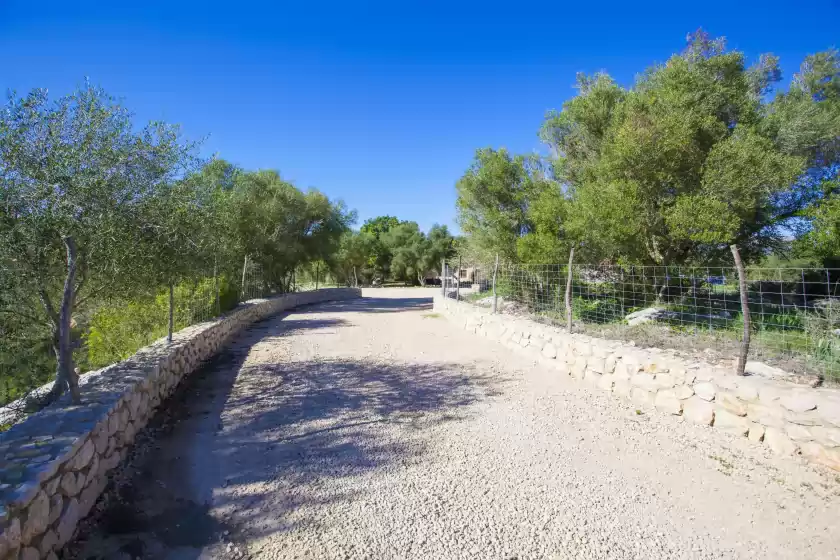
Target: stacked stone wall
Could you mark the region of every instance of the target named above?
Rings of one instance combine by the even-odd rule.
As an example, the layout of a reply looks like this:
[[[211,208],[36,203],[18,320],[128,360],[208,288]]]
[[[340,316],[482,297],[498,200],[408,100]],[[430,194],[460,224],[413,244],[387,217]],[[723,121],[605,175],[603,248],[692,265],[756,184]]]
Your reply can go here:
[[[222,348],[231,337],[248,325],[284,310],[311,303],[361,297],[360,289],[336,288],[289,294],[269,299],[248,301],[223,317],[189,327],[175,334],[171,343],[162,340],[142,349],[129,359],[83,376],[80,383],[83,405],[71,406],[66,398],[18,423],[0,435],[0,448],[3,458],[0,468],[0,559],[26,559],[57,558],[56,551],[73,538],[79,521],[88,514],[107,484],[109,474],[126,456],[137,434],[186,375],[198,369]]]
[[[833,388],[818,388],[757,376],[736,376],[732,369],[686,358],[675,352],[651,348],[638,348],[630,344],[591,337],[508,315],[495,314],[474,305],[437,295],[435,299],[434,310],[466,330],[479,334],[514,351],[523,353],[587,384],[631,400],[636,407],[679,416],[685,420],[743,437],[767,446],[779,455],[799,455],[812,462],[840,471],[840,390]]]

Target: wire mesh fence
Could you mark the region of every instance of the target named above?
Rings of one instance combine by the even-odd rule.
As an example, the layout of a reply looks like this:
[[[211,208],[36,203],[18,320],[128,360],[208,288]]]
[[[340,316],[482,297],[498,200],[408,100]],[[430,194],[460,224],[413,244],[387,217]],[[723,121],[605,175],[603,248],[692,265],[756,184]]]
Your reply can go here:
[[[444,294],[482,306],[495,307],[499,313],[525,316],[560,327],[567,327],[566,283],[571,278],[569,301],[573,330],[607,338],[631,340],[640,345],[699,351],[722,358],[737,357],[744,337],[744,311],[740,297],[738,270],[734,267],[575,265],[553,264],[533,265],[451,262],[444,275]],[[745,272],[747,308],[750,325],[749,357],[794,373],[816,375],[828,381],[840,382],[840,269],[746,267]]]

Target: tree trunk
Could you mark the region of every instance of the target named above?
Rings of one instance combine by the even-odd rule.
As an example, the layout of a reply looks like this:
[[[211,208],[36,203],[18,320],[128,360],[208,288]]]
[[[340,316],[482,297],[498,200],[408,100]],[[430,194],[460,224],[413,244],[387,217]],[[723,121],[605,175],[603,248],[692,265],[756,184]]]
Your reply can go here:
[[[74,239],[67,235],[63,240],[66,248],[67,256],[67,269],[63,291],[61,305],[58,315],[58,322],[55,328],[55,349],[57,361],[56,379],[48,397],[48,402],[52,402],[63,394],[65,389],[69,389],[73,403],[78,405],[81,401],[77,376],[74,369],[71,340],[71,322],[75,295],[74,288],[77,265],[77,251]]]

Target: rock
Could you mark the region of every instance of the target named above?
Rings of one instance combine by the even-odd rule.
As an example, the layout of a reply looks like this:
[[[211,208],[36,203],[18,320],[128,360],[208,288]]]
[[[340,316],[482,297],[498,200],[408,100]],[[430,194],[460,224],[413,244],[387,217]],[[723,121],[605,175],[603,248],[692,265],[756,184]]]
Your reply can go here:
[[[43,536],[40,541],[38,548],[40,553],[40,557],[45,557],[52,551],[55,546],[57,542],[57,537],[56,533],[52,530],[48,530]]]
[[[786,456],[792,455],[796,453],[798,449],[795,443],[786,435],[777,428],[768,427],[765,432],[764,443],[775,453],[779,455]]]
[[[715,401],[716,404],[733,414],[742,417],[747,415],[747,404],[741,401],[733,394],[725,391],[721,391],[716,394]]]
[[[579,379],[583,379],[585,373],[586,365],[586,357],[582,356],[577,356],[574,362],[571,367],[571,373],[572,377]]]
[[[620,378],[615,378],[613,386],[613,392],[618,395],[629,399],[631,393],[632,387],[628,379]]]
[[[602,374],[592,370],[587,369],[584,376],[584,380],[592,386],[597,388],[599,380],[602,376]]]
[[[67,464],[67,468],[76,471],[83,469],[89,464],[95,452],[95,447],[92,441],[87,440],[71,461]]]
[[[26,547],[21,551],[19,557],[18,555],[18,560],[40,560],[40,555],[37,549],[30,547]]]
[[[603,374],[612,374],[615,370],[615,368],[619,358],[619,354],[615,353],[610,353],[605,360],[604,370]]]
[[[48,524],[51,525],[55,523],[58,519],[63,509],[64,499],[61,494],[55,493],[50,499],[50,511],[49,515]]]
[[[603,374],[606,370],[605,363],[607,358],[601,357],[597,357],[593,355],[588,358],[587,363],[587,370],[592,371],[599,374]]]
[[[640,407],[649,408],[654,408],[655,397],[654,393],[638,387],[634,387],[631,392],[631,399],[634,404]]]
[[[26,521],[22,529],[22,544],[28,544],[35,538],[45,531],[48,525],[50,504],[49,499],[44,492],[40,492],[28,507]]]
[[[714,419],[714,406],[706,400],[701,399],[697,395],[683,401],[683,416],[688,420],[695,423],[703,425],[711,425]]]
[[[717,391],[715,385],[709,382],[701,382],[694,384],[693,389],[694,393],[701,399],[708,401],[714,401]]]
[[[543,348],[541,354],[546,358],[552,359],[556,358],[557,354],[557,349],[552,344],[548,343]]]
[[[641,388],[647,391],[654,391],[658,388],[654,382],[654,375],[649,373],[637,373],[631,377],[630,381],[632,386]]]
[[[747,417],[753,421],[768,427],[772,427],[780,429],[784,428],[786,411],[780,407],[758,403],[747,403]]]
[[[614,376],[610,374],[606,374],[601,376],[598,380],[598,387],[603,390],[608,391],[612,391],[613,387],[614,380]]]
[[[74,497],[66,505],[56,528],[56,533],[58,538],[57,547],[62,547],[71,539],[75,531],[79,518],[80,512],[78,500]]]
[[[840,448],[827,448],[815,442],[808,442],[801,445],[801,453],[810,461],[828,467],[840,472]]]
[[[674,390],[674,395],[677,399],[682,400],[688,399],[695,394],[693,389],[688,385],[678,385]]]
[[[817,411],[824,420],[834,426],[840,428],[840,397],[832,396],[823,396],[820,400]]]
[[[790,374],[787,372],[778,368],[773,367],[758,361],[748,361],[745,365],[745,374],[752,375],[769,379],[782,379],[787,378]]]
[[[717,429],[740,436],[745,436],[748,434],[751,424],[748,420],[738,415],[734,414],[719,404],[715,406],[715,414],[713,426]]]
[[[61,479],[60,490],[62,494],[68,497],[73,497],[79,494],[81,490],[81,484],[79,484],[79,478],[74,472],[66,472]]]
[[[818,404],[816,396],[812,392],[794,391],[782,397],[780,401],[781,406],[794,413],[800,413],[815,410]]]
[[[651,307],[631,313],[625,316],[628,326],[634,326],[644,324],[654,321],[667,311],[661,308]]]
[[[654,381],[655,386],[665,389],[670,389],[676,386],[676,382],[675,378],[671,375],[667,373],[660,373],[655,376]]]
[[[95,504],[100,495],[104,490],[108,480],[106,476],[102,476],[92,480],[88,486],[84,489],[79,498],[79,510],[80,518],[85,517]]]
[[[0,555],[5,555],[6,552],[16,550],[21,545],[21,527],[20,520],[15,516],[0,535]]]
[[[654,404],[657,409],[668,414],[679,415],[682,413],[682,400],[678,399],[673,390],[669,389],[663,389],[656,393]]]
[[[835,447],[840,447],[840,429],[822,426],[813,426],[808,429],[815,441],[828,448]]]
[[[787,424],[785,428],[785,432],[790,439],[798,443],[813,441],[813,436],[809,429],[803,426],[795,424]]]
[[[752,422],[750,426],[748,434],[748,440],[755,442],[759,442],[763,441],[765,433],[765,427],[760,424]]]

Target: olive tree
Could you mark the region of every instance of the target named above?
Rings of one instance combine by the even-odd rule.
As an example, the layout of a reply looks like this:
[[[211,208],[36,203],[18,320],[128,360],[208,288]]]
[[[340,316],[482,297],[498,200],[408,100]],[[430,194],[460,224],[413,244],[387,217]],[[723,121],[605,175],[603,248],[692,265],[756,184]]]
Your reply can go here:
[[[74,314],[94,297],[110,292],[126,291],[145,278],[142,237],[142,209],[146,201],[182,175],[185,163],[191,160],[193,145],[183,143],[176,128],[156,121],[137,131],[128,112],[100,89],[86,84],[70,95],[52,101],[42,88],[20,98],[11,93],[0,115],[0,266],[15,270],[12,289],[23,293],[35,291],[39,307],[22,310],[49,327],[56,361],[56,379],[47,400],[53,400],[69,389],[75,403],[80,400],[73,362],[71,328]],[[20,298],[21,305],[32,300]]]

